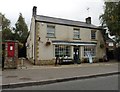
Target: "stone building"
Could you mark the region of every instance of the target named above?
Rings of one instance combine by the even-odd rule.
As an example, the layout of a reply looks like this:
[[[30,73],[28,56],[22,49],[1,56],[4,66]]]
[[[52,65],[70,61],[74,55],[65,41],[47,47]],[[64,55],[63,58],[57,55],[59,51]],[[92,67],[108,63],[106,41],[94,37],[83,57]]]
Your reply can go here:
[[[29,35],[27,39],[26,45],[27,49],[27,58],[34,64],[52,64],[55,62],[55,58],[58,56],[60,58],[64,57],[66,59],[75,61],[75,56],[80,62],[84,62],[84,59],[88,58],[86,53],[88,53],[89,52],[92,57],[94,62],[104,56],[106,52],[105,53],[105,48],[101,48],[100,46],[101,44],[105,45],[101,32],[102,29],[92,24],[91,23],[91,17],[85,18],[86,22],[77,21],[59,18],[45,16],[41,15],[37,15],[37,7],[34,6],[33,9],[33,13],[31,21],[30,31]]]

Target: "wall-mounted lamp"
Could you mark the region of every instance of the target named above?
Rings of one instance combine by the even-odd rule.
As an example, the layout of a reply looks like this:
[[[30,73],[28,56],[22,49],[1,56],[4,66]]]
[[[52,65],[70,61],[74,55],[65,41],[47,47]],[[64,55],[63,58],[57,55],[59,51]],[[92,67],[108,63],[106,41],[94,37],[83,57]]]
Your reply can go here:
[[[38,40],[39,42],[41,38],[39,36]]]

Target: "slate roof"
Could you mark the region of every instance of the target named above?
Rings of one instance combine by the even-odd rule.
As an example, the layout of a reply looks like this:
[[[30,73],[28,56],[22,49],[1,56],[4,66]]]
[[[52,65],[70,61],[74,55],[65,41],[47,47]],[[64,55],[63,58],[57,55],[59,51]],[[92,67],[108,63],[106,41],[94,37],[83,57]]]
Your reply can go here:
[[[73,26],[86,28],[97,29],[102,29],[96,26],[91,24],[87,24],[86,22],[77,21],[65,19],[59,18],[51,17],[40,15],[36,15],[35,20],[36,18],[36,21],[49,23],[60,24],[62,25]]]

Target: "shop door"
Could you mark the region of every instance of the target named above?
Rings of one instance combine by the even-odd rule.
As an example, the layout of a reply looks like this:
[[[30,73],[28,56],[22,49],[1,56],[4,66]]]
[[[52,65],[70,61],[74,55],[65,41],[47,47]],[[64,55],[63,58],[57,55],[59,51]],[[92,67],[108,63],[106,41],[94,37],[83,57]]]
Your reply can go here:
[[[80,58],[80,47],[78,46],[74,46],[74,51],[73,49],[74,53],[74,57],[73,55],[74,59],[74,63],[78,63],[78,62]]]

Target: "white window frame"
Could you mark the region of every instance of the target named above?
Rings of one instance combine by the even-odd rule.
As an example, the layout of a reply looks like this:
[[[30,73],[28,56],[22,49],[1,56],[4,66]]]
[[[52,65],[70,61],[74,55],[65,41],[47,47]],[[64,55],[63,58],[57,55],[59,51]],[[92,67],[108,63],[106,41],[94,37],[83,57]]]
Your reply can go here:
[[[96,31],[95,30],[91,30],[91,39],[96,39]]]
[[[91,56],[94,57],[96,56],[96,46],[84,46],[84,57],[87,57],[87,53],[86,55],[87,52],[91,53]]]
[[[47,37],[55,37],[55,26],[53,25],[47,25]]]
[[[71,56],[71,46],[67,45],[55,45],[54,49],[55,55],[54,53],[55,58],[56,56],[61,57],[66,57],[66,55],[69,59]],[[68,48],[67,49],[67,47],[68,47]]]
[[[73,31],[73,38],[76,39],[80,39],[80,29],[76,28],[74,28]]]

